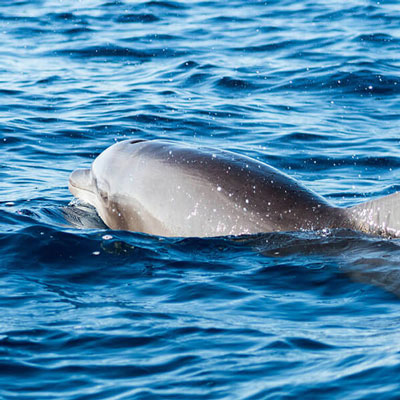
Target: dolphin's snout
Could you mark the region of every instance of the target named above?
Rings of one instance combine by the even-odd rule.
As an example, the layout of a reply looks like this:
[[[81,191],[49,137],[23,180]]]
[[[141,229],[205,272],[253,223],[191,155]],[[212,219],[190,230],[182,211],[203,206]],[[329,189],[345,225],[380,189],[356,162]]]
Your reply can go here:
[[[79,199],[84,201],[90,204],[94,204],[93,203],[94,194],[92,186],[92,180],[91,173],[90,169],[77,169],[70,174],[69,181],[69,189],[72,194]]]
[[[78,169],[74,171],[70,174],[69,180],[69,184],[74,187],[79,189],[79,188],[87,190],[91,185],[90,169]]]

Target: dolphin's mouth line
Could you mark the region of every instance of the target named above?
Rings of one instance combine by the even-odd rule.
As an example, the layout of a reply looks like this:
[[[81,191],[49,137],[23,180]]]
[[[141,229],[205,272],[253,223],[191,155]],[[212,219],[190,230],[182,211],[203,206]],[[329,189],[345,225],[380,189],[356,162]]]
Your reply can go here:
[[[92,194],[94,194],[94,192],[86,188],[85,188],[75,185],[70,179],[69,184],[71,187],[80,191],[82,191]]]
[[[71,193],[78,199],[84,203],[88,204],[95,207],[94,200],[95,196],[94,192],[88,189],[80,187],[74,184],[70,181],[69,182],[69,188]]]

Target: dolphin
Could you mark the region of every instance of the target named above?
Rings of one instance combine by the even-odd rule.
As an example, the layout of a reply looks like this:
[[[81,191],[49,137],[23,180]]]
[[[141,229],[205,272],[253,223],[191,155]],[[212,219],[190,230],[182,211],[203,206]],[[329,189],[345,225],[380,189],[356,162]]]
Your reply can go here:
[[[388,237],[400,237],[400,192],[347,208],[336,207],[292,178],[267,164],[233,152],[191,145],[165,140],[124,140],[109,147],[96,158],[89,169],[77,169],[69,177],[69,189],[75,197],[95,207],[100,217],[109,228],[172,237],[207,237],[252,234],[277,231],[317,230],[345,228]]]

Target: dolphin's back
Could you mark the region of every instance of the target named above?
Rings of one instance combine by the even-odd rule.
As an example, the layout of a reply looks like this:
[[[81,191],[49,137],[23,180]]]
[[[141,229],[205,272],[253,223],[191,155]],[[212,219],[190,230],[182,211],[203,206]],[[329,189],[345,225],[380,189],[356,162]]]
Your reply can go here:
[[[113,228],[133,230],[168,236],[214,236],[247,234],[276,231],[307,230],[337,227],[341,220],[341,210],[333,207],[321,197],[310,191],[293,179],[266,164],[250,158],[226,151],[182,145],[172,142],[156,140],[136,143],[123,142],[116,145],[121,157],[129,155],[129,145],[133,156],[130,163],[125,162],[124,165],[131,165],[131,173],[125,172],[128,178],[111,193],[113,208],[125,218],[116,219]]]

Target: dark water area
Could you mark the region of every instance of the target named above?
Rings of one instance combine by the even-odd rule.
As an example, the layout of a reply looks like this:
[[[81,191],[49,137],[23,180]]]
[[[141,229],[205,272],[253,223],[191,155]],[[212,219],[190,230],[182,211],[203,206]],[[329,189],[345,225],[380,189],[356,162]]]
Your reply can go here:
[[[314,232],[281,232],[234,238],[166,238],[107,229],[91,210],[72,206],[67,184],[71,170],[88,166],[99,153],[114,142],[128,138],[165,138],[230,150],[259,159],[283,171],[338,206],[349,206],[398,191],[400,163],[400,5],[398,1],[192,1],[42,1],[0,2],[0,250],[0,398],[5,399],[312,399],[391,399],[400,398],[400,242],[345,230]]]

